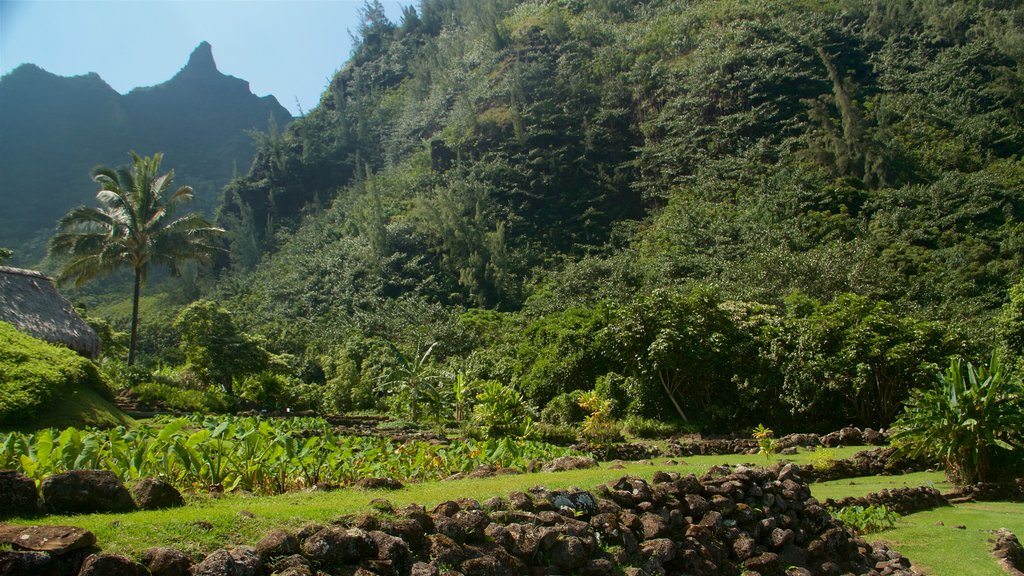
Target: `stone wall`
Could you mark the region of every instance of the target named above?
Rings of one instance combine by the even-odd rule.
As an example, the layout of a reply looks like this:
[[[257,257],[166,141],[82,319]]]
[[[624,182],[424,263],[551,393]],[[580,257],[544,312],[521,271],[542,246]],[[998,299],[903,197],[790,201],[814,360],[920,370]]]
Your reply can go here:
[[[498,576],[564,574],[587,576],[690,574],[695,576],[725,574],[776,576],[860,574],[910,575],[909,562],[894,551],[872,546],[851,534],[810,495],[810,490],[793,464],[769,469],[740,467],[701,478],[658,471],[650,483],[630,475],[588,491],[535,489],[485,501],[463,500],[443,502],[429,511],[416,505],[395,509],[384,501],[375,501],[376,513],[345,518],[332,525],[310,526],[293,535],[277,529],[254,546],[238,546],[217,550],[189,568],[192,576],[255,576],[275,572],[283,576],[339,575],[352,576]],[[156,576],[181,575],[181,555],[165,549],[147,551],[148,569]],[[24,558],[37,566],[45,555],[29,552],[0,552],[0,567]],[[169,555],[178,560],[176,572],[156,563]]]

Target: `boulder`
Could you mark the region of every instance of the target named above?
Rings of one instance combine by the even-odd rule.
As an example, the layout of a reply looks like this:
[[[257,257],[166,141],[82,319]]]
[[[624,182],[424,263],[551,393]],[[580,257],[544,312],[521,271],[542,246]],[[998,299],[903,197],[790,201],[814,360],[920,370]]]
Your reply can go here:
[[[20,575],[49,576],[58,574],[57,568],[51,556],[47,553],[0,550],[0,575]]]
[[[543,465],[542,471],[549,472],[584,469],[595,468],[599,464],[592,458],[581,456],[562,456],[551,461]]]
[[[111,471],[95,470],[76,470],[46,477],[40,484],[44,507],[48,512],[59,514],[74,514],[116,512],[126,512],[135,509],[135,505],[129,492],[122,482]]]
[[[191,568],[192,576],[263,576],[263,563],[255,549],[248,546],[240,546],[232,548],[216,550],[199,563]]]
[[[149,576],[149,572],[146,567],[133,561],[125,556],[109,554],[94,554],[87,557],[81,566],[78,576]]]
[[[191,561],[185,554],[178,550],[171,548],[159,547],[157,548],[151,548],[145,551],[142,558],[143,563],[149,570],[152,576],[189,576],[190,573]]]
[[[315,576],[316,572],[309,560],[299,554],[295,554],[277,560],[273,565],[273,573],[277,576]]]
[[[349,564],[356,564],[365,559],[375,559],[377,555],[377,546],[373,539],[366,531],[356,528],[343,528],[336,526],[330,526],[319,531],[308,538],[303,544],[303,552],[313,563],[321,567],[336,567]]]
[[[403,484],[397,480],[390,478],[372,478],[362,478],[354,483],[354,487],[363,490],[399,490],[405,487]]]
[[[184,499],[179,491],[163,479],[148,477],[141,480],[133,486],[131,492],[139,508],[146,510],[152,510],[179,507],[186,505]]]
[[[96,541],[95,535],[90,531],[77,527],[44,525],[23,527],[9,539],[10,544],[18,549],[49,553],[58,556],[76,550],[88,548],[94,545]]]
[[[0,470],[0,518],[11,517],[25,517],[38,515],[42,511],[40,499],[34,481],[26,476],[14,470]]]
[[[414,560],[413,556],[406,542],[399,538],[380,531],[371,531],[370,535],[377,547],[377,561],[387,562],[391,570],[399,576],[410,576]]]
[[[275,529],[269,533],[254,546],[258,554],[265,562],[271,558],[276,558],[294,555],[299,553],[299,544],[297,539],[283,530],[279,529]]]

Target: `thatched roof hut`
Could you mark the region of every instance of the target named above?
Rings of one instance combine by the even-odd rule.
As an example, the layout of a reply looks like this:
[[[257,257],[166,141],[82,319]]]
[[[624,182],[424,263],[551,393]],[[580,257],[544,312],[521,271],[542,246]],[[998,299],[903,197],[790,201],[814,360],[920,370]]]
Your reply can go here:
[[[89,325],[77,314],[70,302],[59,293],[50,278],[36,271],[0,266],[0,320],[12,324],[19,330],[37,338],[53,343],[62,344],[86,357],[95,358],[99,355],[101,343],[99,338]]]

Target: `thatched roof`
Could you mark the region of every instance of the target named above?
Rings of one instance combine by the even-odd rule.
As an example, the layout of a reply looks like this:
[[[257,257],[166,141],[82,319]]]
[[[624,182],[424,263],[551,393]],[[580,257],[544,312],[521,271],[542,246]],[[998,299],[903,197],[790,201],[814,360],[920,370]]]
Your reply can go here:
[[[101,343],[99,338],[89,325],[77,314],[70,302],[57,291],[52,280],[40,272],[15,268],[0,266],[0,320],[14,325],[18,330],[45,341],[62,344],[84,356],[94,358],[99,355]]]

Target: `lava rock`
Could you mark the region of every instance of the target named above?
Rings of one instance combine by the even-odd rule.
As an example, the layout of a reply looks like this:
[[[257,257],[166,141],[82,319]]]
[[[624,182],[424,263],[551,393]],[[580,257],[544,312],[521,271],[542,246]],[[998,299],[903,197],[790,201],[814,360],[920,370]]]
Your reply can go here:
[[[34,482],[31,478],[13,470],[0,470],[0,518],[11,517],[25,517],[39,515],[42,511],[41,501]]]
[[[146,477],[133,486],[131,492],[139,508],[146,510],[164,509],[184,506],[185,502],[180,492],[169,483],[164,480],[158,478]]]
[[[152,576],[189,576],[190,572],[191,562],[189,558],[182,552],[172,548],[158,547],[148,549],[143,553],[142,562],[149,570]]]
[[[47,511],[57,514],[79,514],[101,512],[127,512],[135,509],[135,504],[129,492],[122,482],[111,471],[95,470],[75,470],[46,477],[41,484],[41,490],[44,506]]]
[[[86,558],[77,576],[149,576],[149,570],[144,566],[135,562],[124,556],[107,554],[93,554]]]

